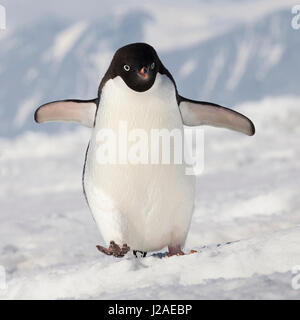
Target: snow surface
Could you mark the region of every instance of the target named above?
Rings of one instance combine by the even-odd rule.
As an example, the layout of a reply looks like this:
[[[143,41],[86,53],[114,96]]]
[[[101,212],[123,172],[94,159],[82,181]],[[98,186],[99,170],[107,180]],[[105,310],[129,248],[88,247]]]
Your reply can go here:
[[[105,299],[189,299],[284,298],[299,299],[300,291],[292,288],[292,268],[300,264],[300,202],[299,193],[300,165],[299,160],[300,146],[299,141],[300,97],[282,96],[243,104],[238,110],[249,116],[255,122],[257,133],[253,138],[222,129],[210,128],[205,129],[205,171],[197,180],[196,207],[185,250],[198,249],[197,254],[161,259],[149,255],[146,259],[136,259],[131,255],[122,259],[118,259],[101,255],[94,246],[103,242],[85,202],[81,186],[81,174],[85,151],[90,135],[89,129],[79,127],[73,132],[66,131],[51,135],[39,132],[27,132],[12,139],[0,138],[0,201],[1,205],[0,226],[0,264],[5,267],[7,274],[7,288],[0,291],[0,299],[66,299],[90,298]]]
[[[60,62],[72,48],[78,40],[84,31],[86,29],[87,25],[86,23],[81,21],[82,22],[78,22],[60,33],[57,35],[55,41],[54,46],[51,51],[52,51],[49,55],[50,59],[51,57],[56,61]]]

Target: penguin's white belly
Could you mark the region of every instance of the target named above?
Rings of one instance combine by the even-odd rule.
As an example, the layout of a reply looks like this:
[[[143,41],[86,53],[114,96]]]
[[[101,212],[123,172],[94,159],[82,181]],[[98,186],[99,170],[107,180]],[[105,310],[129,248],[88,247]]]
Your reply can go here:
[[[97,154],[100,142],[98,140],[99,132],[107,128],[118,135],[121,121],[127,128],[128,138],[132,129],[144,129],[150,138],[150,129],[179,129],[183,133],[182,121],[177,104],[174,87],[169,78],[158,73],[155,82],[148,91],[140,93],[129,89],[120,77],[109,80],[103,88],[95,126],[92,135],[87,156],[84,177],[84,185],[87,199],[95,220],[106,243],[112,240],[119,244],[127,243],[133,250],[149,251],[158,250],[168,245],[183,245],[185,241],[190,224],[194,201],[194,177],[185,174],[186,164],[175,164],[171,160],[171,164],[151,164],[151,159],[146,164],[133,164],[127,161],[120,163],[118,156],[116,164],[102,164],[97,161]],[[151,145],[148,140],[148,149]]]

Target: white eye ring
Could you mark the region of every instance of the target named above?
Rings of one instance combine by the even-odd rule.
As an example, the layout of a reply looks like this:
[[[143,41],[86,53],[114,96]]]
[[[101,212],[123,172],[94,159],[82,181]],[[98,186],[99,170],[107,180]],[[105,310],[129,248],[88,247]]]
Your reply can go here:
[[[155,65],[154,61],[151,65],[151,69],[153,70],[155,66]]]
[[[129,71],[130,70],[130,66],[126,64],[125,66],[124,64],[124,69],[125,71]]]

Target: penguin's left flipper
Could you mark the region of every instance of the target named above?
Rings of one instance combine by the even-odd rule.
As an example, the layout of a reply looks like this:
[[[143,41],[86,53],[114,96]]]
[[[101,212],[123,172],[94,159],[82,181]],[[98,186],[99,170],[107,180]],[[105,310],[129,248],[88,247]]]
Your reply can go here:
[[[247,135],[251,136],[255,134],[255,129],[254,125],[250,119],[243,115],[235,111],[225,107],[215,104],[207,102],[191,100],[178,95],[179,107],[184,125],[191,126],[210,125],[210,126],[226,128],[243,133]]]
[[[34,117],[35,121],[39,123],[57,121],[68,121],[77,122],[85,126],[92,128],[94,125],[95,116],[97,108],[98,99],[91,100],[64,100],[51,102],[43,105],[38,108],[35,112]]]

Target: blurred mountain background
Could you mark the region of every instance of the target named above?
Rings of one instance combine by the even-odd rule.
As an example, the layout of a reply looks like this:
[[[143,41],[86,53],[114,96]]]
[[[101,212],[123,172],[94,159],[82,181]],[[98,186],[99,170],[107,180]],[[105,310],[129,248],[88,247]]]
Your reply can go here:
[[[292,15],[291,6],[293,2],[285,0],[276,1],[190,1],[184,4],[180,1],[152,1],[151,3],[130,1],[125,5],[120,2],[94,1],[58,1],[46,2],[9,0],[0,2],[7,9],[7,30],[0,32],[0,115],[1,119],[0,136],[13,137],[27,130],[36,130],[52,132],[74,128],[73,124],[48,124],[41,128],[33,122],[33,112],[39,105],[49,101],[69,98],[90,99],[96,96],[99,83],[106,70],[115,50],[124,45],[133,42],[147,42],[155,47],[164,64],[174,76],[181,94],[192,99],[205,100],[232,107],[247,101],[255,101],[267,96],[299,95],[299,83],[300,65],[298,61],[300,46],[300,31],[293,30],[291,26]]]

